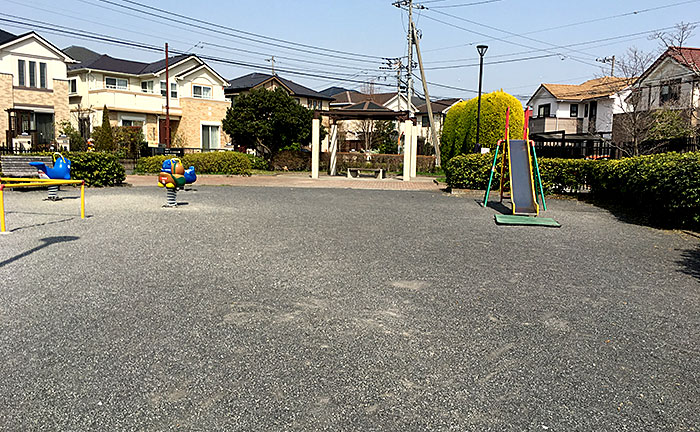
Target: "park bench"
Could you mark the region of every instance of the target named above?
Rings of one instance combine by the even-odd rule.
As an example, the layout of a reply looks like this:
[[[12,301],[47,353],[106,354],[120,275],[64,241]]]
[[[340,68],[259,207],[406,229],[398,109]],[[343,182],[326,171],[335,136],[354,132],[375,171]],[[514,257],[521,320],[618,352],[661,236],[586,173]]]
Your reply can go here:
[[[53,159],[49,156],[10,156],[4,155],[0,157],[0,171],[4,177],[38,177],[38,172],[36,167],[29,165],[29,162],[43,162],[49,167],[53,167]]]
[[[382,179],[384,178],[384,170],[381,168],[376,169],[370,168],[359,168],[356,167],[352,168],[347,168],[347,178],[359,178],[361,173],[371,173],[375,178]]]

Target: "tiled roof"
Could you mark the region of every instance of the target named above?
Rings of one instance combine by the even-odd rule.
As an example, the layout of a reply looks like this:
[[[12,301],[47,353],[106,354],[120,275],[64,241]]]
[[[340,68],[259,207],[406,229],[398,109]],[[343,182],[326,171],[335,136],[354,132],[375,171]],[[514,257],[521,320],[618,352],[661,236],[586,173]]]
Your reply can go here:
[[[590,80],[578,85],[552,84],[542,84],[543,87],[558,99],[565,100],[574,100],[579,101],[588,99],[592,99],[609,96],[623,89],[633,83],[634,79],[613,77],[604,77]]]
[[[386,105],[391,100],[396,97],[397,93],[395,92],[381,93],[367,94],[356,91],[346,90],[338,94],[333,95],[333,104],[336,105],[355,103],[369,100],[381,105]],[[417,106],[425,103],[424,99],[414,96],[412,101],[414,106]]]
[[[329,97],[333,97],[333,96],[346,91],[350,91],[351,90],[345,88],[334,86],[318,92],[324,95]]]
[[[332,100],[332,98],[316,91],[286,79],[279,77],[281,76],[259,73],[252,73],[247,75],[230,80],[228,85],[230,86],[225,89],[230,92],[243,91],[249,90],[273,78],[278,79],[281,83],[292,91],[293,95],[326,100]]]
[[[676,47],[671,47],[666,51],[670,56],[683,65],[690,67],[696,70],[700,69],[700,48]]]
[[[13,34],[5,31],[4,30],[0,30],[0,44],[4,44],[13,40],[19,37],[19,36]]]
[[[450,107],[462,99],[456,98],[449,98],[447,99],[443,99],[435,101],[431,101],[431,107],[434,113],[441,112]],[[425,103],[416,107],[419,113],[427,113],[427,104]]]
[[[106,55],[101,55],[83,47],[72,46],[62,51],[65,53],[81,61],[80,66],[70,69],[81,69],[85,68],[136,75],[139,75],[158,72],[165,69],[165,59],[150,63],[129,60],[116,58]],[[189,54],[183,54],[171,57],[168,60],[171,66],[193,55]]]
[[[70,70],[82,68],[83,66],[91,63],[99,58],[102,55],[84,47],[76,46],[71,46],[62,50],[63,52],[80,63],[70,64],[68,65],[68,69]]]
[[[361,101],[363,102],[356,103],[346,107],[341,108],[343,109],[350,110],[378,111],[392,111],[382,105],[376,103],[372,101]]]

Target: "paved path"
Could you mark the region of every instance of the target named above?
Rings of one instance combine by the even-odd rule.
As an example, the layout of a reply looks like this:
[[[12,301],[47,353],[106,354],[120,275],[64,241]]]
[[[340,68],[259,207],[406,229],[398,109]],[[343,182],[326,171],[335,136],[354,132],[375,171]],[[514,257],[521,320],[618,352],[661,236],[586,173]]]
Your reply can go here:
[[[547,215],[558,219],[563,228],[495,226],[493,209],[478,206],[479,194],[458,197],[431,191],[389,191],[276,187],[199,187],[177,195],[183,205],[175,209],[162,208],[166,195],[155,186],[87,190],[87,220],[79,220],[78,189],[65,188],[63,202],[44,202],[45,191],[7,192],[5,198],[10,235],[0,236],[0,431],[99,431],[617,431],[697,431],[700,420],[700,240],[692,236],[623,223],[608,212],[578,201],[550,200]]]
[[[310,178],[308,174],[280,174],[278,175],[254,175],[249,177],[239,176],[205,175],[199,175],[195,186],[219,186],[223,185],[232,186],[281,187],[328,188],[387,190],[429,190],[438,191],[439,188],[432,177],[419,177],[409,182],[404,182],[399,178],[391,178],[380,180],[370,178],[350,179],[343,177],[320,176],[320,178],[315,180]],[[156,175],[128,175],[125,182],[134,186],[153,186],[157,184]]]

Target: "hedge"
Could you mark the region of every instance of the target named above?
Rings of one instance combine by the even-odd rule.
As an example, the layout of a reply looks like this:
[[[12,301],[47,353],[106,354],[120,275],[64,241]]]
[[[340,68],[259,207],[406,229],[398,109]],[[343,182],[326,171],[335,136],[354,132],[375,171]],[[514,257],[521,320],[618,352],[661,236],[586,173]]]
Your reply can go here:
[[[119,185],[126,179],[124,168],[115,154],[98,152],[67,152],[62,155],[71,161],[71,178],[77,180],[85,180],[86,185],[99,187]],[[37,152],[22,156],[53,156],[53,152]]]
[[[388,172],[402,172],[404,156],[400,154],[370,154],[355,152],[339,152],[337,155],[337,172],[342,174],[349,168],[381,168]],[[417,172],[436,172],[435,157],[431,156],[418,155],[416,161],[416,168]],[[330,153],[324,152],[320,158],[320,166],[321,170],[328,170],[330,159]]]
[[[181,158],[182,162],[185,167],[194,166],[197,174],[217,174],[240,175],[251,175],[251,160],[247,155],[239,152],[226,151],[224,152],[215,152],[186,154]],[[139,159],[136,166],[136,172],[143,173],[156,173],[160,172],[163,161],[173,156],[153,156]]]
[[[592,194],[596,199],[622,206],[646,217],[654,224],[665,226],[700,228],[700,152],[683,154],[669,153],[606,161],[598,161],[575,159],[539,159],[539,165],[545,193],[578,191],[585,186],[589,187]],[[447,185],[454,188],[486,189],[494,155],[471,154],[456,156],[444,165]],[[497,189],[500,179],[500,162],[498,162],[492,189]]]

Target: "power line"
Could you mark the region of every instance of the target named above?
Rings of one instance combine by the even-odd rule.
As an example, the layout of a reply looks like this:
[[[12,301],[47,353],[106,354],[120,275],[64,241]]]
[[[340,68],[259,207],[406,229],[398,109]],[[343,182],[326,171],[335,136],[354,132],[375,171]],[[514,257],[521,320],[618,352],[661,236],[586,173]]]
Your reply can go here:
[[[430,8],[431,9],[439,9],[452,8],[465,7],[477,5],[493,3],[503,1],[501,0],[483,0],[481,1],[452,5],[435,6]],[[424,4],[428,2],[423,2]]]
[[[257,41],[255,42],[262,43],[253,38],[263,39],[298,47],[312,49],[318,51],[323,51],[322,55],[329,56],[328,52],[369,59],[374,59],[383,60],[384,57],[351,52],[315,46],[262,35],[202,20],[173,12],[153,6],[144,4],[130,0],[121,0],[122,2],[148,8],[146,11],[110,0],[96,0],[101,2],[110,4],[137,12],[142,14],[163,17],[150,11],[153,10],[208,26],[214,27],[220,29],[217,33],[221,30],[225,30],[236,33],[240,33],[251,37],[247,37],[234,34],[229,35],[246,40]],[[200,25],[193,24],[189,22],[168,17],[167,19],[187,25],[200,28],[205,28]],[[290,48],[276,43],[267,42],[263,43],[288,49]],[[205,30],[214,31],[206,27]],[[311,52],[313,51],[301,50],[305,52]]]

